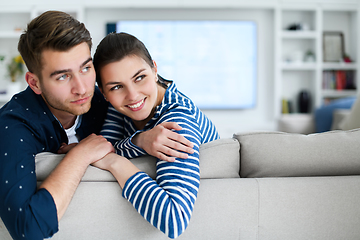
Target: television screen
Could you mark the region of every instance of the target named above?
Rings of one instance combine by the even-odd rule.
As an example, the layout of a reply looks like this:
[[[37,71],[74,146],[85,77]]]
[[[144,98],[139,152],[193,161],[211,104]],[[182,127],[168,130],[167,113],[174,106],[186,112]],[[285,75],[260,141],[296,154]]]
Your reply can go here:
[[[145,21],[120,21],[114,24],[108,24],[108,32],[125,32],[133,35],[143,42],[148,49],[153,59],[157,63],[159,75],[166,79],[173,80],[180,91],[192,99],[199,108],[204,109],[240,109],[253,108],[256,103],[257,61],[257,27],[254,21],[199,21],[173,20]]]

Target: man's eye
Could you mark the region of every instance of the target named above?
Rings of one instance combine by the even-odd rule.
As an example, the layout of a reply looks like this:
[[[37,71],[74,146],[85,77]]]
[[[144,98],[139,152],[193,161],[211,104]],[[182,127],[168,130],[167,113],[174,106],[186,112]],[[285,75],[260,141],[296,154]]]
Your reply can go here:
[[[88,72],[90,70],[90,66],[87,66],[83,68],[81,72],[84,73]]]
[[[64,74],[62,75],[57,79],[60,80],[62,80],[60,81],[65,80],[69,77],[68,74]]]
[[[117,85],[113,87],[110,89],[110,91],[117,90],[123,87],[121,86],[123,85]]]

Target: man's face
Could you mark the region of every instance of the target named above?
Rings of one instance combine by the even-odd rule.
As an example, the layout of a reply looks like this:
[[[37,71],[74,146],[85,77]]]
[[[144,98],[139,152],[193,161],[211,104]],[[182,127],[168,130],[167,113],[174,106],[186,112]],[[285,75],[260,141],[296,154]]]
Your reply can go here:
[[[43,67],[42,72],[42,78],[39,82],[41,94],[51,111],[59,120],[63,118],[84,114],[91,108],[91,100],[94,94],[95,80],[95,72],[89,47],[86,43],[82,43],[65,52],[50,50],[43,51],[42,56]]]

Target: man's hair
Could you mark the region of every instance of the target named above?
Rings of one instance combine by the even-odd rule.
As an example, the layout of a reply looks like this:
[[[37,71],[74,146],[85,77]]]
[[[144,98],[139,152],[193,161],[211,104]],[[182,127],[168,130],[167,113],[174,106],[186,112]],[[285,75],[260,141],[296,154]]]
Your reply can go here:
[[[29,71],[33,73],[42,79],[41,73],[43,65],[42,58],[42,52],[45,50],[66,51],[84,42],[86,42],[91,50],[92,42],[90,34],[83,23],[81,23],[70,15],[66,13],[58,11],[47,11],[34,19],[28,24],[27,29],[20,37],[18,45],[18,49]]]
[[[96,80],[99,87],[102,88],[101,76],[100,74],[101,68],[110,63],[119,61],[128,56],[133,55],[137,56],[143,59],[153,68],[154,66],[151,56],[144,44],[140,40],[133,36],[129,34],[121,32],[123,33],[111,33],[106,36],[100,43],[97,47],[94,57],[93,61],[96,72]]]

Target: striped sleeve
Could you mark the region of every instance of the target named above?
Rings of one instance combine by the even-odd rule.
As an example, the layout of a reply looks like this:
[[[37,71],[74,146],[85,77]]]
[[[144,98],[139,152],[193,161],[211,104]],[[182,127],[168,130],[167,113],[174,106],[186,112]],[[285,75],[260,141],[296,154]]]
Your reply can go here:
[[[158,124],[167,121],[175,121],[183,128],[178,133],[184,136],[189,140],[194,143],[194,153],[189,155],[188,159],[182,159],[178,158],[173,162],[157,161],[157,176],[156,181],[152,180],[147,174],[140,172],[132,176],[126,183],[123,190],[123,197],[127,199],[143,217],[155,227],[162,231],[170,238],[176,238],[184,231],[188,225],[190,220],[200,184],[199,161],[199,148],[201,141],[201,136],[198,123],[192,116],[189,117],[182,112],[176,111],[172,112],[167,112],[161,119]]]
[[[129,126],[132,126],[125,117],[121,114],[113,107],[109,105],[107,116],[101,131],[100,134],[104,137],[110,142],[111,142],[115,149],[117,154],[123,156],[127,158],[133,158],[141,156],[147,154],[143,149],[133,144],[131,140],[132,140],[133,136],[139,132],[134,129],[129,128]],[[129,135],[131,137],[125,137]],[[136,132],[133,134],[131,133]]]

